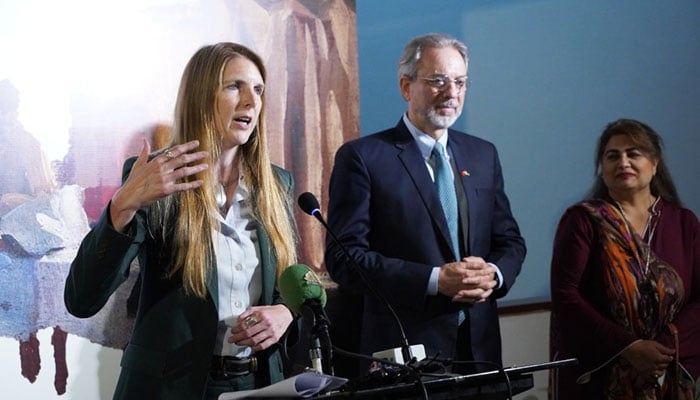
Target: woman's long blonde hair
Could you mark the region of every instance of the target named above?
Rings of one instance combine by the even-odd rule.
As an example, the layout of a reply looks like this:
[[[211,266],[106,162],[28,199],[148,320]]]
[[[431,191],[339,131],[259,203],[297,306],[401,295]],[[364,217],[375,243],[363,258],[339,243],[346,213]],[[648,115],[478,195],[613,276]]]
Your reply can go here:
[[[215,259],[212,232],[219,226],[216,214],[218,207],[214,191],[218,185],[214,165],[220,154],[221,135],[215,129],[215,105],[217,93],[222,85],[224,67],[234,57],[244,57],[256,65],[264,81],[266,77],[264,65],[260,57],[247,47],[233,43],[219,43],[201,48],[192,57],[185,68],[180,84],[175,111],[175,118],[171,146],[199,139],[199,150],[209,151],[209,169],[187,179],[192,180],[202,179],[204,183],[200,188],[170,196],[155,205],[151,211],[151,223],[161,224],[163,237],[169,241],[174,255],[173,261],[166,273],[171,276],[181,270],[184,290],[202,298],[206,296],[206,279],[209,267]],[[263,92],[262,106],[256,127],[248,141],[239,148],[241,173],[252,195],[253,215],[269,235],[272,249],[277,259],[277,276],[288,266],[296,262],[296,239],[291,200],[276,177],[270,162],[265,128],[264,97]],[[172,223],[173,228],[169,230],[167,223]]]

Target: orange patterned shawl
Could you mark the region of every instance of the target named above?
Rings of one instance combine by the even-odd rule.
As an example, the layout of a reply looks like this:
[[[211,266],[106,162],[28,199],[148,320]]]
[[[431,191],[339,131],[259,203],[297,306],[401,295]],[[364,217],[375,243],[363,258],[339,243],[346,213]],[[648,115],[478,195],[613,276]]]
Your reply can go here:
[[[597,225],[602,252],[601,257],[610,312],[614,319],[628,331],[641,339],[654,339],[674,318],[683,302],[684,293],[683,284],[680,277],[672,267],[655,256],[648,244],[632,231],[631,227],[619,209],[607,201],[595,200],[583,204]],[[657,399],[655,387],[646,381],[639,379],[632,367],[624,360],[618,357],[604,370],[608,374],[606,386],[606,399]],[[652,235],[656,217],[645,234]],[[667,373],[667,378],[672,375]]]

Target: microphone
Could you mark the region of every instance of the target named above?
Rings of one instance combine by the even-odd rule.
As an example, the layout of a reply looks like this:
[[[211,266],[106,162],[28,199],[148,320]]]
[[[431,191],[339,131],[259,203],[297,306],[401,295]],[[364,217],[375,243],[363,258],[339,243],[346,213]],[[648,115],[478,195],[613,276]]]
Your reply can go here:
[[[298,313],[303,305],[308,302],[319,302],[321,307],[325,307],[327,300],[327,295],[319,277],[310,267],[302,264],[295,264],[286,268],[280,276],[279,281],[279,290],[286,304],[295,314]]]
[[[319,202],[313,194],[309,192],[305,192],[300,195],[298,199],[298,203],[301,209],[306,213],[317,218],[324,226],[326,226],[325,221],[321,215]]]
[[[322,356],[325,350],[328,369],[332,375],[331,353],[332,347],[328,330],[329,322],[324,310],[327,300],[327,295],[319,277],[311,268],[302,264],[295,264],[286,268],[280,276],[278,284],[281,295],[285,303],[295,315],[300,314],[307,316],[306,310],[311,311],[311,341],[309,353],[313,369],[320,373],[323,373],[324,356]],[[321,339],[323,339],[325,349],[321,345]]]
[[[343,254],[351,263],[359,276],[365,285],[375,297],[385,306],[392,316],[396,323],[401,337],[401,351],[404,362],[409,362],[413,360],[413,356],[411,347],[408,342],[403,326],[394,309],[388,301],[376,288],[368,277],[333,231],[327,224],[321,213],[319,203],[315,195],[309,192],[304,192],[298,198],[298,204],[302,211],[316,218],[324,227],[331,236],[333,240],[340,248]]]

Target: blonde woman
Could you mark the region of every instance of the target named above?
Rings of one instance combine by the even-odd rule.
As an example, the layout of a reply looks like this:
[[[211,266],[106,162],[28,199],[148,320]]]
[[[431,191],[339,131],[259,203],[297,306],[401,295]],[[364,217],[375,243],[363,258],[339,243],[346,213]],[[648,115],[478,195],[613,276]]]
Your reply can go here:
[[[270,163],[264,126],[265,68],[258,54],[236,43],[220,43],[199,49],[190,60],[182,76],[176,105],[172,144],[164,150],[152,154],[146,140],[140,155],[127,161],[124,170],[124,182],[81,245],[66,282],[65,300],[68,311],[79,317],[90,317],[100,310],[117,287],[126,280],[132,259],[138,257],[140,265],[140,296],[134,331],[124,354],[114,399],[216,399],[220,393],[264,386],[282,379],[282,364],[278,342],[293,321],[292,313],[283,305],[275,284],[283,268],[296,262],[294,221],[292,211],[293,177],[286,171]]]

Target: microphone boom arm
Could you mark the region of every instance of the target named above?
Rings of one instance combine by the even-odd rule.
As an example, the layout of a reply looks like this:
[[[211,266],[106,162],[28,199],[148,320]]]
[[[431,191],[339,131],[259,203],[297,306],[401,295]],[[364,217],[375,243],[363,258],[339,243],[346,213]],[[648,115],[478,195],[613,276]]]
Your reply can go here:
[[[298,199],[299,204],[303,211],[317,219],[331,236],[333,240],[340,248],[344,256],[349,259],[355,270],[365,285],[370,291],[386,308],[392,316],[399,330],[401,338],[401,349],[403,357],[406,362],[412,361],[413,357],[403,326],[398,316],[388,300],[376,288],[371,282],[364,271],[358,264],[341,241],[329,227],[321,214],[320,207],[317,200],[313,194],[309,192],[304,192]]]

